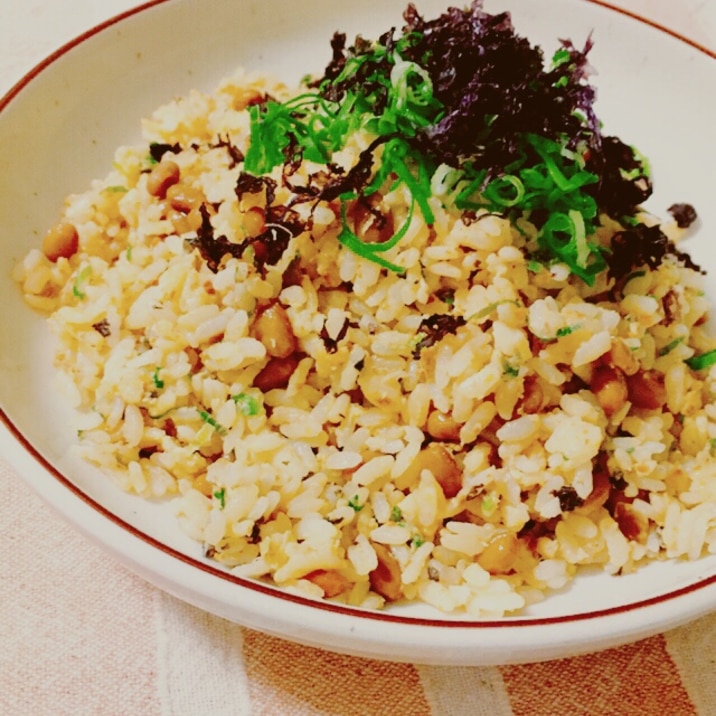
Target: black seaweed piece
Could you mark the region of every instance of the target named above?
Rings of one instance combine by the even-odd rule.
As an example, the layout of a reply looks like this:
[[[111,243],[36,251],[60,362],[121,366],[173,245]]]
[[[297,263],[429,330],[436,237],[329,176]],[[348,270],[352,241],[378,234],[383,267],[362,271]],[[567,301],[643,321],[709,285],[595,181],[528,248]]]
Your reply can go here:
[[[675,203],[669,207],[668,211],[673,217],[678,227],[683,229],[689,227],[697,220],[698,216],[696,210],[691,204],[685,203]]]
[[[209,212],[206,205],[202,205],[199,210],[203,221],[197,232],[196,238],[190,238],[186,240],[189,245],[197,249],[211,271],[217,273],[222,259],[228,254],[239,259],[246,247],[246,241],[239,244],[232,243],[224,236],[214,237],[214,228],[211,222]]]
[[[373,96],[376,100],[374,108],[376,114],[381,114],[387,102],[388,90],[385,83],[379,79],[390,75],[393,66],[388,57],[395,48],[394,28],[379,37],[377,43],[386,48],[387,52],[380,58],[373,53],[374,43],[359,36],[356,39],[354,45],[346,49],[346,35],[341,33],[335,33],[331,42],[333,56],[322,77],[315,82],[314,86],[320,87],[323,95],[327,100],[338,102],[349,91],[355,88],[360,88],[362,94]],[[364,62],[362,62],[355,73],[339,81],[339,77],[349,57],[361,56],[368,55]]]
[[[110,326],[106,318],[92,324],[93,329],[97,331],[101,336],[106,337],[111,336],[111,331]]]
[[[230,136],[227,134],[226,138],[219,136],[215,146],[225,148],[231,160],[231,164],[229,168],[233,168],[237,165],[244,161],[245,157],[243,152],[232,142]]]
[[[258,270],[263,270],[267,265],[271,266],[278,263],[288,247],[290,241],[294,234],[289,226],[277,223],[270,225],[260,234],[243,242],[244,246],[249,245],[253,247],[254,251],[254,263]]]
[[[418,335],[422,335],[421,340],[417,343],[413,349],[413,356],[415,359],[419,358],[421,351],[435,344],[448,334],[454,334],[458,328],[465,324],[465,320],[462,316],[458,316],[450,314],[435,314],[433,315],[424,317],[418,329]]]
[[[558,498],[562,512],[570,512],[579,507],[585,502],[577,493],[575,488],[570,485],[566,485],[557,490],[553,491],[554,496]]]
[[[341,327],[336,337],[332,339],[329,335],[325,325],[321,328],[320,336],[324,343],[327,352],[330,354],[336,353],[339,343],[346,335],[349,327],[349,323],[346,319]]]
[[[237,199],[241,200],[244,194],[258,194],[265,190],[265,199],[266,205],[270,205],[274,201],[276,189],[276,181],[269,177],[261,176],[255,176],[247,172],[241,172],[238,177],[234,189]]]
[[[264,231],[239,243],[230,242],[224,235],[216,237],[207,206],[202,204],[200,211],[202,222],[197,232],[197,236],[186,240],[189,245],[197,249],[211,271],[217,273],[223,258],[228,255],[239,259],[249,247],[254,250],[254,264],[258,270],[263,271],[266,266],[277,264],[288,247],[290,239],[305,230],[305,225],[293,210],[282,206],[270,207],[266,211],[267,224]]]
[[[393,135],[385,135],[375,138],[365,149],[361,151],[355,164],[346,173],[337,175],[325,185],[318,195],[320,199],[329,202],[343,194],[358,190],[367,184],[371,177],[375,151],[377,147],[393,138]]]
[[[153,160],[159,163],[166,153],[171,153],[176,154],[182,151],[181,145],[177,143],[170,144],[166,143],[160,143],[152,142],[149,147],[149,153]]]
[[[671,242],[658,225],[650,226],[643,224],[638,224],[615,234],[612,240],[608,259],[610,276],[618,280],[623,278],[639,267],[646,266],[651,269],[656,269],[661,263],[665,256],[671,255],[680,260],[688,267],[697,271],[701,271],[700,267],[693,262],[689,255],[678,250],[672,241]]]
[[[435,124],[427,128],[419,139],[430,153],[446,161],[469,157],[476,158],[494,174],[498,174],[519,155],[519,137],[527,132],[553,138],[566,133],[574,144],[583,139],[596,150],[600,140],[599,125],[592,107],[595,97],[595,89],[584,81],[588,74],[587,54],[592,47],[589,38],[583,50],[577,50],[568,40],[561,43],[570,58],[549,71],[545,71],[543,51],[515,33],[509,12],[492,15],[482,11],[482,0],[474,0],[468,9],[450,8],[436,20],[425,21],[411,3],[404,14],[406,33],[414,33],[417,39],[406,50],[407,58],[423,66],[432,78],[435,96],[446,106],[444,116]],[[582,123],[579,113],[586,119]]]
[[[647,170],[635,153],[634,149],[615,136],[602,137],[601,151],[590,155],[586,168],[599,176],[599,183],[585,188],[593,195],[602,211],[615,218],[632,215],[652,194],[653,186]]]

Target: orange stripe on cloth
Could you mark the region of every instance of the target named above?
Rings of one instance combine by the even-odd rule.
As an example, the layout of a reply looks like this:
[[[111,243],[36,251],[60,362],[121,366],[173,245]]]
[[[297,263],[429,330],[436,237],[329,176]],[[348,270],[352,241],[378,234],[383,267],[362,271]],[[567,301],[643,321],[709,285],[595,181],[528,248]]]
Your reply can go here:
[[[62,521],[31,492],[13,479],[7,478],[0,465],[0,530],[3,554],[0,560],[0,714],[51,714],[55,716],[73,716],[84,714],[157,716],[162,712],[157,691],[157,658],[154,617],[154,590],[124,570]],[[28,575],[27,564],[32,565],[31,575],[18,580],[18,574]]]
[[[314,716],[330,714],[345,716],[364,716],[376,714],[409,714],[413,716],[430,716],[431,712],[423,691],[418,673],[413,666],[334,654],[317,649],[301,646],[246,629],[244,639],[244,654],[254,716],[274,716],[278,714],[290,714],[294,716]]]
[[[665,644],[681,676],[681,680],[699,714],[716,714],[716,686],[714,679],[716,672],[716,612],[665,634]]]
[[[654,714],[694,716],[697,712],[679,678],[678,672],[667,650],[663,636],[657,636],[629,645],[590,655],[542,663],[505,667],[501,669],[515,716],[612,716],[650,716]]]

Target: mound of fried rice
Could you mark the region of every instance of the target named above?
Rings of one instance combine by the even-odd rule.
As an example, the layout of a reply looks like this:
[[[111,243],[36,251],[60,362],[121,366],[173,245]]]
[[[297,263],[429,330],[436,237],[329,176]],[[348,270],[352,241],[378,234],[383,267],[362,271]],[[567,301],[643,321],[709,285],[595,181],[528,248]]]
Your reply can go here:
[[[708,305],[701,273],[670,254],[654,269],[644,267],[616,283],[606,272],[590,287],[561,265],[537,266],[526,257],[536,229],[486,212],[463,217],[449,209],[439,174],[433,178],[434,226],[427,226],[416,212],[403,239],[385,255],[405,272],[391,272],[347,250],[337,239],[342,222],[336,203],[322,202],[311,208],[311,219],[274,264],[256,263],[257,244],[210,267],[195,244],[203,223],[235,245],[265,230],[266,192],[235,192],[249,136],[248,106],[258,96],[288,97],[292,92],[270,78],[238,72],[209,94],[194,92],[162,107],[143,123],[145,144],[120,148],[108,176],[67,199],[61,220],[75,228],[79,245],[72,255],[51,260],[38,248],[30,251],[15,272],[29,305],[45,313],[60,342],[55,365],[79,413],[79,451],[122,487],[146,498],[173,498],[181,525],[198,543],[196,552],[240,576],[265,580],[301,594],[373,609],[404,599],[475,617],[508,615],[568,584],[588,564],[617,576],[653,559],[695,558],[716,550],[716,369],[693,371],[684,360],[715,348],[706,328]],[[400,226],[409,216],[401,187],[380,198],[380,209]],[[349,168],[371,139],[358,134],[337,159]],[[277,169],[276,205],[289,204],[295,196]],[[620,227],[605,218],[596,239],[606,247]],[[170,159],[181,171],[164,185],[158,177]],[[173,147],[157,164],[147,149],[156,145]],[[321,168],[304,161],[292,181]],[[450,315],[450,329],[441,331],[440,315]]]

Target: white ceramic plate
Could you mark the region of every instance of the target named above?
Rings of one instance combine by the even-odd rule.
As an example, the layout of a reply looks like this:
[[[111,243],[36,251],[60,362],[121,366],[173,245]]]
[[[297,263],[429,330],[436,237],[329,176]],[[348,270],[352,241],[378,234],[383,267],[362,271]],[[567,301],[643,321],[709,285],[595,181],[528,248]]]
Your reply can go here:
[[[27,309],[9,275],[13,265],[55,220],[65,194],[84,189],[92,178],[105,175],[116,146],[139,141],[139,119],[166,101],[193,88],[210,90],[237,66],[273,72],[289,82],[324,67],[330,55],[329,40],[335,29],[375,37],[390,26],[401,26],[402,1],[368,0],[356,3],[315,0],[309,4],[284,0],[165,0],[148,4],[91,30],[34,69],[0,101],[0,362],[0,450],[20,474],[58,511],[119,560],[157,586],[197,606],[250,627],[312,645],[368,657],[440,664],[497,664],[557,658],[614,646],[674,627],[716,608],[716,556],[691,563],[658,563],[624,578],[585,573],[573,587],[532,608],[523,617],[493,621],[459,621],[416,606],[372,613],[307,600],[227,575],[201,558],[200,547],[182,536],[167,505],[148,503],[122,493],[68,451],[73,439],[69,409],[53,388],[49,334],[42,319]],[[487,0],[487,11],[511,10],[517,30],[552,53],[563,36],[581,45],[591,31],[596,44],[590,58],[597,70],[598,110],[608,132],[637,145],[653,162],[656,191],[648,205],[660,216],[673,201],[689,201],[700,211],[701,228],[688,247],[696,262],[716,273],[716,202],[712,199],[716,148],[711,136],[716,94],[716,60],[706,51],[635,18],[589,0]],[[446,0],[424,0],[416,5],[430,19],[445,10]]]

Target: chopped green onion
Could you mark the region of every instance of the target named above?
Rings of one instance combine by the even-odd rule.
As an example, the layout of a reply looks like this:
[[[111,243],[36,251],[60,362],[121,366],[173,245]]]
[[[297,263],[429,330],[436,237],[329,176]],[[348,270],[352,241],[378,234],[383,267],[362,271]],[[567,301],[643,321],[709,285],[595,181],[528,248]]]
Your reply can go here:
[[[585,230],[581,214],[571,210],[568,214],[557,212],[552,213],[543,226],[538,238],[539,243],[547,248],[557,258],[567,264],[571,271],[580,277],[589,285],[593,285],[595,276],[606,267],[606,263],[598,248],[592,250],[586,242]],[[590,254],[593,260],[588,262]]]
[[[235,403],[239,412],[246,416],[254,416],[259,414],[261,410],[261,400],[254,395],[243,392],[233,396],[232,399]]]
[[[519,374],[519,368],[509,363],[507,359],[503,359],[502,363],[503,375],[510,377],[517,377]]]
[[[487,516],[491,515],[497,507],[497,502],[493,494],[488,494],[482,499],[481,504],[481,509],[483,513]]]
[[[658,354],[661,358],[666,355],[672,351],[686,339],[682,336],[673,340],[659,350]]]
[[[348,506],[352,508],[356,512],[362,510],[364,505],[359,503],[359,496],[355,495],[350,499],[348,501]]]
[[[705,353],[695,355],[685,360],[685,362],[692,370],[701,370],[706,369],[716,364],[716,349],[713,349]]]
[[[527,267],[530,272],[534,273],[538,273],[543,270],[544,266],[541,262],[534,259],[530,259],[527,263]]]
[[[557,329],[556,334],[557,337],[564,337],[568,335],[581,328],[581,324],[576,324],[571,326],[565,326]]]
[[[647,271],[641,269],[632,272],[627,275],[624,280],[624,286],[633,279],[645,276]]]
[[[199,410],[199,415],[202,421],[207,424],[214,428],[216,432],[223,436],[228,432],[225,427],[218,423],[214,417],[211,414],[204,410]]]
[[[350,228],[347,221],[347,202],[343,200],[341,207],[342,230],[338,237],[339,241],[353,252],[396,273],[404,273],[403,268],[383,258],[379,254],[387,251],[394,247],[406,234],[412,220],[414,209],[414,201],[410,207],[409,212],[404,223],[398,231],[387,241],[378,243],[371,243],[362,241]]]
[[[213,492],[213,496],[219,501],[221,509],[224,509],[226,504],[226,492],[224,487],[220,489]]]
[[[554,54],[552,58],[552,68],[558,67],[564,64],[570,60],[571,56],[569,50],[564,47],[560,47]]]
[[[92,268],[90,265],[86,265],[80,270],[75,279],[72,290],[73,295],[79,299],[83,299],[87,296],[84,291],[84,286],[88,280],[92,273]]]
[[[526,191],[524,185],[519,177],[509,174],[497,178],[489,183],[485,189],[484,196],[492,205],[510,208],[520,204],[526,195]]]
[[[412,537],[410,541],[410,545],[416,549],[423,545],[425,541],[423,537],[421,535],[417,534]]]
[[[502,299],[490,303],[476,313],[469,316],[468,320],[476,320],[478,321],[489,316],[501,305],[511,303],[517,306],[521,305],[519,301],[515,299]]]
[[[154,371],[152,375],[152,380],[156,388],[160,389],[164,388],[164,381],[159,378],[159,373],[162,367],[157,366]]]

